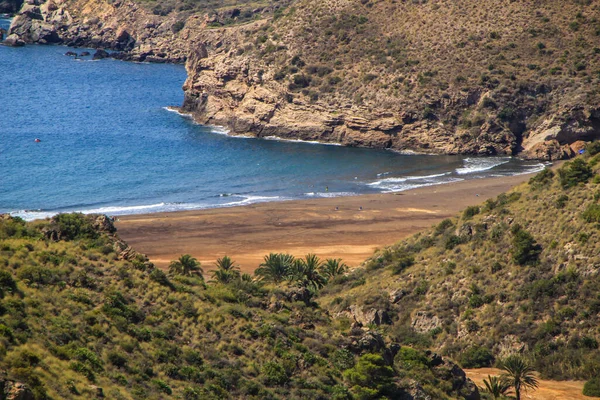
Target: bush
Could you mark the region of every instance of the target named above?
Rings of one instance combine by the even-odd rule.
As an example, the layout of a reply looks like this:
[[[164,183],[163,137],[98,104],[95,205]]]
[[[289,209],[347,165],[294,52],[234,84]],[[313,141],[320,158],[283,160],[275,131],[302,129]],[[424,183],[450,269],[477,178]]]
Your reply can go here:
[[[490,367],[494,361],[494,357],[492,353],[486,348],[478,346],[472,346],[467,349],[461,353],[459,360],[460,363],[463,368],[479,368]]]
[[[99,235],[97,230],[92,225],[91,218],[81,213],[73,213],[69,214],[59,214],[53,217],[53,222],[56,224],[62,239],[68,240],[83,239],[96,239]]]
[[[546,168],[540,172],[533,177],[529,181],[529,185],[533,188],[537,189],[549,186],[552,182],[555,175],[551,169]]]
[[[288,382],[289,378],[283,366],[282,366],[276,362],[268,362],[261,368],[261,373],[264,379],[264,383],[267,385],[282,385]]]
[[[537,263],[541,252],[541,246],[538,245],[532,235],[526,231],[518,224],[512,228],[513,238],[513,259],[516,264],[521,265],[533,265]]]
[[[563,167],[558,170],[561,186],[565,189],[573,187],[581,183],[585,183],[593,176],[593,172],[589,165],[581,158],[577,158],[572,161],[565,163]]]
[[[467,220],[480,213],[480,207],[478,206],[468,206],[463,212],[463,219]]]
[[[583,393],[585,396],[596,397],[600,397],[600,377],[595,377],[586,382],[583,389]]]
[[[16,292],[17,289],[16,284],[12,276],[9,272],[0,270],[0,299],[4,298],[5,294],[10,293]]]
[[[172,25],[171,29],[174,34],[175,34],[182,30],[186,22],[179,20]]]
[[[595,141],[593,142],[588,144],[585,149],[587,153],[589,156],[593,156],[599,153],[600,153],[600,141]]]
[[[582,214],[583,219],[587,222],[590,223],[594,222],[599,223],[600,223],[600,205],[598,204],[590,204]]]

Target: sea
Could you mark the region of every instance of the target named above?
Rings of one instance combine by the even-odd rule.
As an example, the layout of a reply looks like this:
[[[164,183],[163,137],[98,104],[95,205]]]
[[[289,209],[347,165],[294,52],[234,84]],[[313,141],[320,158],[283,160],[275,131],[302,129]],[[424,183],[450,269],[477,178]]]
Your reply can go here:
[[[305,142],[231,136],[225,128],[197,124],[189,116],[178,113],[171,107],[181,105],[183,98],[182,85],[186,77],[184,66],[127,62],[110,59],[93,61],[90,56],[77,58],[64,55],[68,51],[83,52],[90,49],[72,49],[61,46],[30,45],[17,48],[0,46],[0,213],[8,213],[28,220],[44,218],[63,212],[101,213],[117,215],[225,207],[263,202],[394,192],[425,186],[449,184],[463,180],[528,173],[544,169],[544,164],[510,157],[477,157],[407,154],[384,150],[356,148]],[[0,20],[0,27],[8,28],[10,20]]]

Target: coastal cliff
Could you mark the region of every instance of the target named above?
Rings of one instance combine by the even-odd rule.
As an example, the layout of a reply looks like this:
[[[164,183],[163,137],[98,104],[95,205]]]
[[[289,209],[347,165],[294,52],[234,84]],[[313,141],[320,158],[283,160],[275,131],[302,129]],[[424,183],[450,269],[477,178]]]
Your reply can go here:
[[[600,138],[600,97],[597,89],[600,78],[599,48],[595,46],[600,31],[598,6],[552,0],[539,5],[535,2],[487,1],[384,2],[351,0],[347,2],[306,0],[269,3],[258,8],[188,10],[159,1],[152,7],[129,1],[81,0],[54,1],[27,0],[9,31],[13,41],[52,43],[121,50],[120,58],[138,61],[163,62],[186,62],[188,78],[184,85],[185,99],[182,110],[191,113],[198,122],[226,126],[233,134],[333,142],[348,145],[434,153],[491,155],[503,154],[550,160],[572,157],[581,146],[578,142]]]

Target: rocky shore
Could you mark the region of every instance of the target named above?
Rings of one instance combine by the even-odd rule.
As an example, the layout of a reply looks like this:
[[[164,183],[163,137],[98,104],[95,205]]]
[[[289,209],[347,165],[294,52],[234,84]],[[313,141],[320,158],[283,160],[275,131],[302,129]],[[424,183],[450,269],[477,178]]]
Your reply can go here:
[[[12,24],[4,44],[17,46],[27,43],[55,44],[116,50],[106,56],[132,61],[186,63],[188,78],[183,87],[185,94],[182,110],[192,114],[199,123],[225,126],[234,134],[340,143],[344,145],[449,154],[498,155],[517,155],[528,158],[554,160],[572,157],[582,146],[582,142],[600,138],[600,106],[591,99],[587,86],[556,80],[547,85],[524,81],[513,88],[481,83],[460,87],[452,85],[442,92],[437,88],[423,89],[418,100],[408,96],[390,97],[387,83],[366,93],[350,97],[357,89],[338,90],[342,76],[353,77],[352,65],[336,64],[334,70],[324,63],[310,65],[301,58],[310,59],[301,36],[293,36],[297,16],[290,13],[287,23],[279,23],[269,16],[249,22],[220,27],[213,14],[184,16],[175,12],[159,15],[130,0],[26,0]],[[360,91],[370,86],[369,79],[407,82],[408,75],[398,76],[388,73],[389,77],[363,73]],[[418,72],[416,79],[427,83],[425,72]]]

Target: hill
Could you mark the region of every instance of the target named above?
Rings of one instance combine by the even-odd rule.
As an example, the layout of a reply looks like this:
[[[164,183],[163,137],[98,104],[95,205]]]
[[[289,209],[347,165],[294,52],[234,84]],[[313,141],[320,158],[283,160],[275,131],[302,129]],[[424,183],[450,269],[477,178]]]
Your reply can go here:
[[[143,399],[179,398],[184,399],[338,399],[391,397],[409,400],[422,397],[479,399],[478,390],[459,367],[435,354],[390,342],[375,330],[363,329],[349,330],[335,321],[314,300],[311,286],[298,279],[273,283],[264,275],[253,277],[237,272],[235,265],[221,259],[221,266],[210,280],[202,278],[190,257],[182,257],[169,274],[157,269],[119,239],[108,217],[64,214],[48,220],[29,223],[7,216],[0,217],[0,389],[0,399],[9,393],[19,393],[19,399],[74,399],[78,398]]]
[[[135,3],[98,0],[71,0],[58,4],[48,0],[39,6],[26,4],[11,27],[12,43],[17,37],[30,42],[51,42],[125,50],[116,57],[151,62],[187,62],[188,78],[185,87],[184,111],[192,113],[199,122],[227,126],[233,133],[337,142],[349,145],[442,153],[493,154],[519,154],[531,158],[556,159],[571,157],[581,146],[577,141],[589,141],[600,137],[600,112],[598,106],[600,11],[597,3],[579,0],[522,1],[460,0],[404,1],[350,0],[345,2],[312,0],[244,2],[235,7],[226,1],[200,3],[168,0]]]
[[[322,291],[320,301],[335,316],[348,324],[374,326],[400,343],[430,348],[457,359],[464,368],[485,367],[513,352],[526,355],[545,379],[590,379],[599,375],[600,361],[599,338],[600,290],[600,179],[598,175],[600,157],[597,153],[599,145],[589,147],[588,156],[566,163],[557,171],[545,170],[524,184],[481,205],[465,209],[461,216],[445,220],[431,229],[380,251],[367,261],[365,268],[345,277]]]

